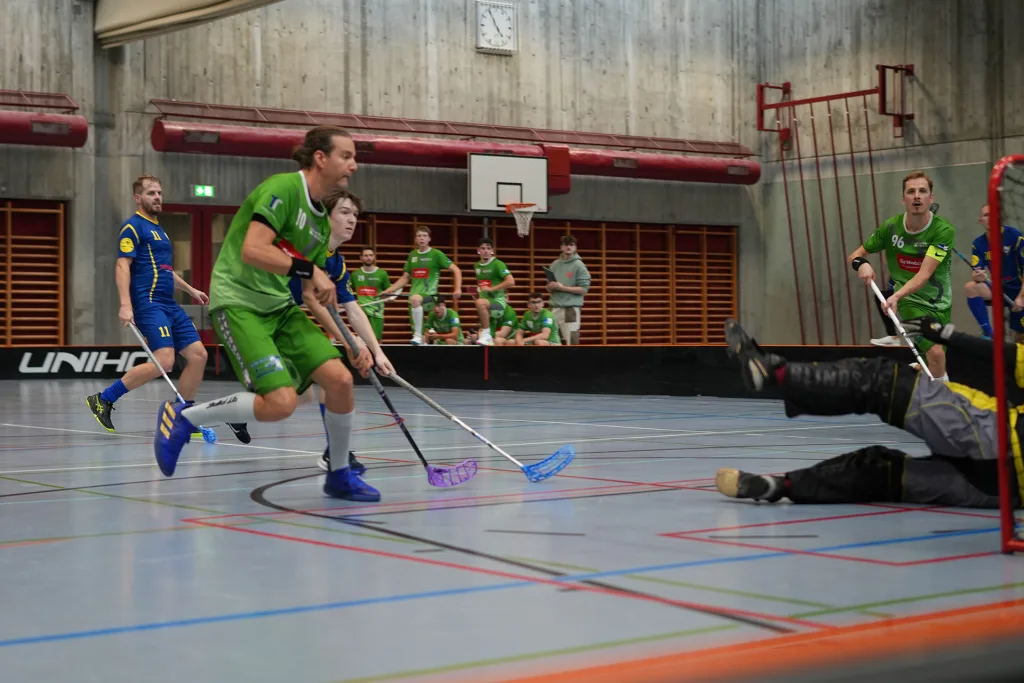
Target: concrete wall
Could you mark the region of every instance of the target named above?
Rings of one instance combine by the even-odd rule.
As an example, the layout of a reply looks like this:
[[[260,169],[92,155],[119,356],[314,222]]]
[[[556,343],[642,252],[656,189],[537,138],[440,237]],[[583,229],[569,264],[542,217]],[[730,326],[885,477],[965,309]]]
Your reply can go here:
[[[91,33],[93,4],[82,0],[7,0],[0,35],[0,87],[70,93],[91,123],[89,145],[77,151],[0,147],[0,196],[71,199],[72,304],[71,339],[78,343],[107,342],[118,338],[110,248],[117,225],[132,208],[129,182],[143,171],[163,178],[167,202],[188,202],[187,189],[193,183],[217,185],[217,204],[236,204],[267,174],[292,167],[284,162],[154,153],[148,141],[154,98],[524,125],[742,142],[762,153],[763,181],[753,188],[575,178],[572,194],[554,199],[552,217],[724,224],[741,226],[741,316],[766,342],[800,342],[789,233],[775,137],[755,131],[754,87],[757,82],[790,80],[796,98],[873,87],[875,63],[914,63],[918,70],[907,97],[917,117],[898,141],[887,118],[870,116],[880,216],[898,211],[898,179],[907,168],[934,169],[942,210],[961,230],[960,246],[969,244],[988,166],[1003,153],[1020,150],[1024,131],[1024,49],[1016,35],[1024,17],[1021,3],[1010,0],[676,0],[521,0],[519,53],[510,59],[475,52],[473,0],[287,0],[252,12],[113,50],[95,49]],[[808,246],[795,164],[789,164],[791,208],[795,208],[797,265],[809,342],[817,342],[812,309],[830,306],[822,226],[827,226],[834,296],[844,308],[851,275],[841,260],[855,246],[853,235],[875,227],[863,157],[857,157],[863,221],[854,223],[849,163],[838,164],[847,243],[840,241],[834,182],[825,167],[825,211],[818,205],[813,161],[804,165],[811,237]],[[465,175],[459,172],[365,166],[353,185],[375,211],[462,214],[465,204]],[[866,342],[868,313],[861,297],[853,327],[846,312],[838,340]],[[854,125],[854,149],[864,150],[864,125]],[[814,262],[818,301],[810,300],[810,263]],[[963,299],[957,298],[955,320],[966,324]],[[822,341],[835,341],[828,312]],[[811,151],[809,134],[800,139],[805,155]],[[956,265],[957,280],[966,279],[966,269]]]
[[[802,310],[807,343],[836,343],[832,320],[834,298],[839,304],[839,342],[864,343],[869,339],[869,318],[876,337],[882,334],[881,319],[865,305],[864,292],[844,259],[877,226],[866,150],[868,132],[871,136],[879,217],[883,219],[900,212],[901,178],[910,170],[923,169],[933,177],[941,214],[957,226],[956,247],[966,254],[981,229],[975,221],[985,197],[990,166],[1004,154],[1024,151],[1024,53],[1016,37],[1024,12],[1023,4],[1009,0],[982,0],[971,2],[920,0],[860,0],[841,3],[813,0],[767,0],[761,3],[762,21],[769,39],[760,42],[758,81],[793,83],[793,99],[840,93],[876,86],[875,64],[915,64],[916,75],[907,85],[907,104],[916,117],[906,125],[903,139],[893,136],[892,119],[877,114],[877,100],[871,96],[866,126],[860,99],[850,101],[853,123],[848,130],[842,102],[832,105],[839,158],[837,167],[846,241],[841,239],[835,177],[830,156],[821,158],[824,204],[822,212],[808,107],[798,109],[804,180],[802,192],[795,150],[786,154],[797,269],[802,305],[797,304],[785,194],[776,135],[764,134],[760,148],[765,167],[761,184],[767,291],[763,318],[755,323],[763,338],[774,343],[801,343],[798,311]],[[976,332],[961,291],[970,271],[958,258],[953,263],[954,323]],[[829,153],[827,105],[815,106],[819,153]],[[862,221],[857,225],[852,176],[857,176]],[[851,332],[847,291],[854,293],[854,328]],[[802,193],[806,194],[810,242],[806,235]],[[814,319],[815,308],[821,316],[822,334],[819,339]],[[848,132],[852,134],[855,169],[849,158]],[[832,279],[826,270],[826,252],[832,261]],[[811,296],[812,266],[818,298]]]
[[[76,343],[106,342],[118,337],[110,249],[117,224],[132,210],[130,182],[143,171],[162,178],[167,202],[186,202],[190,183],[217,185],[219,205],[238,203],[268,173],[291,168],[290,163],[154,153],[148,140],[155,98],[480,122],[755,143],[750,127],[756,6],[743,0],[709,3],[698,0],[596,0],[585,4],[543,0],[519,3],[519,53],[511,58],[476,53],[474,0],[288,0],[242,15],[112,50],[92,49],[92,4],[75,0],[10,0],[20,21],[0,27],[2,88],[27,88],[71,93],[81,104],[92,125],[89,147],[75,152],[10,147],[1,151],[0,195],[73,199],[71,250],[76,269],[71,338]],[[727,224],[743,223],[756,236],[755,191],[742,188],[576,178],[573,194],[556,199],[551,217]],[[353,186],[378,212],[465,213],[465,173],[365,166]],[[749,273],[760,273],[757,243],[744,251]],[[7,33],[17,33],[19,44],[9,43]]]

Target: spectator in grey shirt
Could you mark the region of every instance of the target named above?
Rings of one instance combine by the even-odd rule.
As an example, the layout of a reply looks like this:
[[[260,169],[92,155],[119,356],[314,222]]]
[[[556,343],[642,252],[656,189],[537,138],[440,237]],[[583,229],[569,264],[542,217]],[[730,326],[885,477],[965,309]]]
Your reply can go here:
[[[551,309],[563,343],[567,345],[578,345],[581,313],[584,297],[591,285],[591,274],[577,253],[577,241],[572,235],[566,235],[561,238],[561,256],[552,263],[548,269],[555,279],[547,284],[547,290],[551,292],[549,305]]]

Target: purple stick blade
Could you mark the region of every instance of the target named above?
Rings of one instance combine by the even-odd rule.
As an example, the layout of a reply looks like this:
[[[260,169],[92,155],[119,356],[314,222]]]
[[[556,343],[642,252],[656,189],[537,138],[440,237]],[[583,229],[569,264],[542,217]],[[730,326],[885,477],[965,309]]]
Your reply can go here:
[[[438,487],[454,487],[469,481],[477,474],[478,468],[477,460],[468,459],[454,466],[431,465],[427,467],[428,480],[431,485]]]

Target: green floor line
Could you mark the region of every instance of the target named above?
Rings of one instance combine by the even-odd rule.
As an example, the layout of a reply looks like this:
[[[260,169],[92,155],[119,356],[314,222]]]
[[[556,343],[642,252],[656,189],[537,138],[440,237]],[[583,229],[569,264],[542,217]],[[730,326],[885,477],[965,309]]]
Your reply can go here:
[[[842,609],[825,603],[782,597],[705,585],[646,576],[640,575],[622,575],[625,578],[647,582],[688,588],[701,591],[756,599],[828,610],[835,609]],[[594,568],[522,557],[509,557],[511,559],[564,569],[586,573],[598,573],[603,570]],[[862,613],[869,616],[887,618],[891,615],[883,613],[863,611]]]
[[[454,672],[463,670],[503,664],[517,663],[536,659],[582,653],[618,647],[725,631],[740,628],[735,623],[680,631],[668,633],[559,649],[549,650],[519,655],[479,660],[431,668],[392,673],[375,676],[340,680],[334,683],[372,683],[380,681]]]
[[[901,605],[949,597],[953,597],[1018,588],[1024,588],[1024,582],[1012,583],[986,587],[966,589],[937,593],[874,602],[790,615],[791,618],[806,618],[874,608]]]

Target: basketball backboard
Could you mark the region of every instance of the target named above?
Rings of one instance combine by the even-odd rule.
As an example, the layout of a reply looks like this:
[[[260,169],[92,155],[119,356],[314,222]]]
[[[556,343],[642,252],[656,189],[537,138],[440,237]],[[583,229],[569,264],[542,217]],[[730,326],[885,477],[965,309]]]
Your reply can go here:
[[[548,159],[544,157],[532,157],[469,153],[468,158],[468,210],[474,212],[505,212],[508,203],[535,203],[537,213],[548,213]]]

